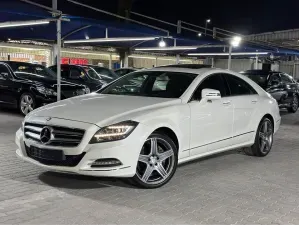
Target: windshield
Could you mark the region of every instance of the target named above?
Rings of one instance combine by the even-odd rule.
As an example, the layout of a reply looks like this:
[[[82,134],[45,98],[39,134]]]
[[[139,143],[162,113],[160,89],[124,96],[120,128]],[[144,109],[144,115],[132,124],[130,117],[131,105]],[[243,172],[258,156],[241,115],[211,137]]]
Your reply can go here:
[[[92,67],[96,72],[97,73],[102,77],[104,78],[115,79],[119,77],[119,76],[112,71],[108,69],[101,67]]]
[[[244,72],[240,73],[246,76],[255,82],[260,86],[264,88],[268,85],[267,84],[268,74],[252,74]]]
[[[22,77],[27,75],[32,76],[36,76],[44,78],[52,79],[56,79],[56,73],[51,70],[41,65],[31,64],[10,63],[10,65],[12,69],[16,75]]]
[[[138,72],[131,73],[119,79],[98,92],[104,94],[122,95],[143,96],[149,97],[172,98],[179,98],[186,90],[192,82],[197,75],[196,74],[182,73],[176,72],[154,71],[144,71]]]

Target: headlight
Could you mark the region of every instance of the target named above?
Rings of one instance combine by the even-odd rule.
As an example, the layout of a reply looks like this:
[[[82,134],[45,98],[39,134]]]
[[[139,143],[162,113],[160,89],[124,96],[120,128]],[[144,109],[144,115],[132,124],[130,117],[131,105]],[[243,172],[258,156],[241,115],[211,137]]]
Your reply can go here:
[[[119,123],[115,124],[105,127],[101,128],[93,137],[90,142],[90,144],[105,142],[115,141],[119,140],[124,139],[130,135],[136,127],[138,124],[138,122],[132,121],[126,121]]]
[[[57,96],[57,93],[52,89],[47,88],[43,86],[38,86],[37,89],[40,93],[45,95],[52,96]]]
[[[85,89],[85,93],[88,94],[90,93],[90,90],[87,86]]]

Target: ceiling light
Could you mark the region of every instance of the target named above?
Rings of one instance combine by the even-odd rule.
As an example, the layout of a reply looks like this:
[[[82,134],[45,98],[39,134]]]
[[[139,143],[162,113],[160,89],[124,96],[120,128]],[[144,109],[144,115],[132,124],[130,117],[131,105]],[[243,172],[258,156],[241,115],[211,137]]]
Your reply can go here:
[[[173,47],[161,47],[145,48],[137,48],[134,50],[139,51],[168,51],[185,50],[194,50],[198,48],[195,46],[175,46]],[[159,45],[160,47],[160,42]]]
[[[15,22],[8,22],[0,23],[0,28],[17,27],[23,26],[40,25],[45,24],[49,24],[49,21],[41,20],[40,21],[36,20],[37,21],[31,21]]]
[[[194,56],[228,56],[229,54],[230,53],[190,53],[187,55]],[[231,55],[235,56],[240,55],[266,55],[269,53],[267,52],[240,52],[236,53],[231,53]]]
[[[196,34],[200,37],[202,36],[202,33],[200,33]]]
[[[234,37],[233,37],[230,43],[233,47],[238,47],[242,39],[240,36],[236,36]]]
[[[166,47],[166,44],[164,40],[162,38],[161,41],[159,43],[159,47],[164,48],[162,47]]]
[[[211,19],[207,19],[206,22],[209,23],[211,22]]]
[[[110,42],[120,42],[137,41],[147,41],[154,40],[160,37],[120,37],[118,38],[104,38],[90,39],[70,40],[65,40],[64,42],[65,44],[80,43],[90,43],[95,42],[93,43]]]
[[[156,57],[142,56],[131,55],[127,57],[132,58],[136,58],[147,59],[151,59],[155,60],[156,58]]]
[[[61,52],[65,53],[78,54],[85,55],[89,55],[104,56],[110,56],[110,54],[100,53],[83,52],[69,51],[62,50]],[[119,55],[113,55],[112,53],[112,56],[117,57],[119,57]]]

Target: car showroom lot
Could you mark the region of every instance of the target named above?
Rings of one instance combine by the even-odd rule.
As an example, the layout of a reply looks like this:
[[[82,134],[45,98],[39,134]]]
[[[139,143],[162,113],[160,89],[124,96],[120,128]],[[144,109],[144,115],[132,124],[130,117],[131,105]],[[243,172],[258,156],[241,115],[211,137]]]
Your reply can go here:
[[[203,159],[180,166],[172,180],[166,185],[160,188],[152,190],[145,190],[136,188],[116,179],[96,178],[73,175],[64,175],[46,171],[40,168],[20,160],[15,155],[16,146],[14,142],[15,132],[20,125],[23,117],[11,110],[1,110],[0,115],[0,169],[0,223],[57,224],[160,224],[218,224],[246,223],[265,224],[273,223],[280,224],[299,224],[299,218],[299,141],[298,137],[299,113],[293,114],[282,112],[282,126],[275,136],[272,151],[267,157],[262,158],[250,157],[238,152],[234,151]]]

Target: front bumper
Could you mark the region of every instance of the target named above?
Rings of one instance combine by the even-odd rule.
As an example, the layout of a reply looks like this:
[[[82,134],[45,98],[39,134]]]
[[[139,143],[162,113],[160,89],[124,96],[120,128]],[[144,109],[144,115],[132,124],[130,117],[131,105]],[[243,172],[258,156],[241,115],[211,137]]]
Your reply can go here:
[[[147,128],[139,124],[131,135],[125,139],[120,141],[102,143],[98,144],[87,144],[91,138],[89,134],[93,133],[100,128],[92,124],[91,131],[87,132],[80,145],[76,148],[49,147],[47,146],[38,144],[24,138],[23,133],[20,128],[16,134],[15,141],[18,147],[15,154],[20,158],[26,161],[49,170],[68,173],[104,177],[132,177],[135,175],[138,158],[143,144],[147,137],[142,135],[142,130]],[[27,147],[33,146],[44,149],[63,150],[65,155],[77,155],[85,152],[85,154],[79,163],[73,167],[62,166],[46,165],[28,156],[26,150],[25,143]],[[112,167],[91,167],[91,163],[98,159],[106,159],[109,158],[114,158],[119,160],[123,165]]]

